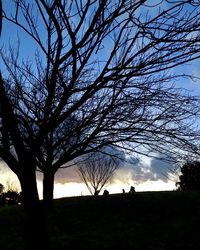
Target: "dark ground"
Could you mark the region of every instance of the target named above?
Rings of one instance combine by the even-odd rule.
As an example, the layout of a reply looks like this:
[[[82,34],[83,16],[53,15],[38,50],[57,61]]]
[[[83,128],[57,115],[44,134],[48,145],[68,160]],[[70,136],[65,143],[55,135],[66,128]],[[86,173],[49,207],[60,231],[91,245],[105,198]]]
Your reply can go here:
[[[172,192],[140,192],[133,194],[119,194],[95,197],[89,196],[66,198],[55,200],[55,205],[54,212],[48,216],[48,220],[47,227],[50,240],[50,246],[52,250],[84,249],[85,250],[124,249],[145,250],[200,250],[200,192]],[[11,249],[15,250],[24,249],[23,228],[23,210],[22,206],[8,207],[0,208],[0,249],[6,250]]]

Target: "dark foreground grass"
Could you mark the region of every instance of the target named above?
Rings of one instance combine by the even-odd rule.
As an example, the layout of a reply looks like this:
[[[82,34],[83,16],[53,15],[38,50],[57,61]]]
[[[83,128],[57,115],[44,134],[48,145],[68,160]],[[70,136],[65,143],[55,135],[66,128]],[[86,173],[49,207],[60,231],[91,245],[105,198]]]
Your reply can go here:
[[[193,250],[200,250],[200,192],[143,192],[145,193],[124,194],[94,197],[89,196],[60,199],[55,200],[55,208],[53,213],[48,216],[48,223],[47,227],[50,241],[50,249],[55,250],[79,249],[94,250],[112,249],[157,250],[178,250],[182,249]],[[0,249],[6,250],[9,249],[24,249],[23,230],[23,207],[6,207],[0,209]]]

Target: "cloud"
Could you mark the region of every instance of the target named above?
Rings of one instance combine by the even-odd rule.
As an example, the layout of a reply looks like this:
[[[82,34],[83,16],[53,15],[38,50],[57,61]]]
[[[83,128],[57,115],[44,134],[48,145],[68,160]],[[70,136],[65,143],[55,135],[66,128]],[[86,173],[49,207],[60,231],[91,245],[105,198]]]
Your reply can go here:
[[[77,166],[73,166],[66,168],[62,168],[58,170],[55,176],[55,181],[56,185],[58,183],[63,184],[68,182],[73,183],[71,182],[81,183],[82,181],[78,174],[77,170]]]
[[[160,160],[156,158],[150,158],[142,156],[137,157],[131,156],[125,158],[124,153],[117,149],[109,149],[111,154],[118,154],[122,160],[125,159],[125,163],[120,165],[119,169],[115,173],[113,177],[109,182],[109,184],[120,182],[129,185],[133,183],[138,184],[143,183],[147,181],[154,181],[161,180],[165,182],[168,181],[167,177],[170,170],[169,169],[174,167],[167,162]],[[55,184],[74,183],[83,183],[77,171],[77,166],[75,165],[67,168],[60,168],[57,172],[55,176]],[[8,171],[7,166],[2,163],[0,171]],[[41,181],[43,177],[41,173],[38,173],[37,176],[38,180]],[[163,158],[163,155],[157,155],[157,157]]]
[[[138,157],[131,156],[125,157],[121,152],[120,158],[124,157],[125,161],[123,165],[122,163],[119,168],[115,173],[111,179],[109,180],[108,185],[119,183],[127,185],[133,185],[131,184],[138,185],[150,181],[161,181],[166,183],[169,181],[168,177],[170,174],[170,169],[173,169],[173,165],[165,160],[160,160],[166,158],[160,154],[156,154],[156,158],[150,158],[142,156],[136,156]],[[77,171],[77,166],[75,165],[67,168],[60,168],[57,172],[55,176],[55,184],[76,183],[83,183]],[[38,175],[39,179],[42,180],[42,175]],[[115,151],[119,153],[121,151]]]
[[[2,161],[0,161],[0,183],[4,185],[5,188],[13,188],[15,191],[15,189],[19,191],[21,188],[20,189],[20,184],[18,179],[16,175],[15,175],[13,171],[11,171],[9,167],[8,168],[7,164]]]
[[[108,183],[108,185],[126,185],[128,186],[135,185],[136,187],[151,182],[156,183],[156,181],[168,184],[168,178],[167,178],[170,173],[170,169],[173,169],[173,165],[166,161],[155,158],[150,158],[142,156],[136,156],[138,157],[131,156],[125,157],[125,163],[120,165],[120,167],[115,173],[112,179]],[[57,172],[55,176],[55,184],[59,184],[74,183],[82,184],[83,183],[77,171],[77,166],[76,165],[66,168],[60,168]],[[1,161],[0,168],[0,183],[5,183],[7,179],[18,182],[16,177],[8,167]],[[40,183],[43,177],[41,173],[37,172],[37,178]],[[165,158],[161,154],[157,154],[156,157]]]
[[[157,158],[153,158],[151,161],[150,167],[150,171],[155,179],[156,180],[161,180],[166,182],[168,181],[168,177],[171,171],[175,166],[174,163],[167,161],[167,159],[166,158],[162,160]],[[158,157],[163,157],[162,155],[158,155]]]
[[[58,183],[62,184],[66,183],[70,183],[74,182],[78,183],[82,183],[82,181],[78,174],[77,169],[76,163],[74,163],[75,165],[65,168],[60,168],[57,172],[55,176],[55,181],[56,185]],[[116,159],[119,163],[121,167],[122,167],[124,159],[125,159],[125,155],[123,151],[115,147],[111,146],[106,146],[99,152],[96,154],[101,154],[101,152],[105,151],[105,157],[114,156],[116,156]],[[88,156],[85,156],[86,159],[88,159]],[[89,156],[92,157],[92,155]],[[83,158],[84,160],[84,157]]]
[[[0,157],[0,173],[2,173],[8,170],[9,169],[6,163],[2,160],[1,159]]]
[[[132,157],[130,157],[125,161],[127,162],[124,166],[124,167],[116,171],[116,173],[112,179],[112,182],[119,181],[125,184],[129,185],[134,182],[136,184],[140,184],[149,181],[160,181],[167,182],[169,181],[168,176],[169,178],[170,171],[174,166],[173,164],[166,160],[163,155],[157,153],[156,158],[152,158],[144,157],[144,156],[136,158]]]
[[[77,170],[77,166],[73,166],[65,168],[59,168],[54,177],[54,183],[57,184],[73,183],[82,183],[82,181],[79,176]],[[40,182],[42,182],[43,178],[43,173],[38,171],[37,174],[37,180]]]

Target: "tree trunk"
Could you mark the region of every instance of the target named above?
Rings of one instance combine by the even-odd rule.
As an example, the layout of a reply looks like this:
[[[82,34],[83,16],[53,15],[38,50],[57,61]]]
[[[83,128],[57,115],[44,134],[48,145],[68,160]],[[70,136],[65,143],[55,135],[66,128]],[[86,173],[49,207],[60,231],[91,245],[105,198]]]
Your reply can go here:
[[[21,185],[23,201],[25,213],[26,230],[27,250],[34,250],[39,248],[42,249],[48,249],[47,243],[47,239],[45,225],[45,215],[41,202],[39,201],[39,197],[37,187],[36,176],[34,168],[32,169],[27,165],[22,168],[27,170],[24,170],[22,176],[19,176],[19,180]],[[30,166],[30,161],[29,164]]]
[[[47,171],[43,173],[43,200],[45,211],[49,211],[53,209],[53,201],[54,185],[54,173],[49,171]]]

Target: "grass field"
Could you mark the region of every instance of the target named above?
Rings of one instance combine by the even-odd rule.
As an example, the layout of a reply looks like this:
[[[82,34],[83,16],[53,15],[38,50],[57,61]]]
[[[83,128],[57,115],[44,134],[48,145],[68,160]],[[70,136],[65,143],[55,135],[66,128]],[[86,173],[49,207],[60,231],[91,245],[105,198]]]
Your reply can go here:
[[[200,250],[200,192],[173,192],[139,192],[132,195],[126,194],[118,194],[106,196],[93,197],[89,196],[66,198],[55,200],[55,208],[53,213],[49,215],[47,228],[48,230],[50,245],[50,249],[55,250],[79,249],[94,250],[112,249],[157,250],[178,250],[182,249],[193,250]],[[0,249],[4,250],[11,249],[15,250],[20,249],[24,249],[23,228],[23,208],[19,206],[17,207],[8,207],[0,208]]]

